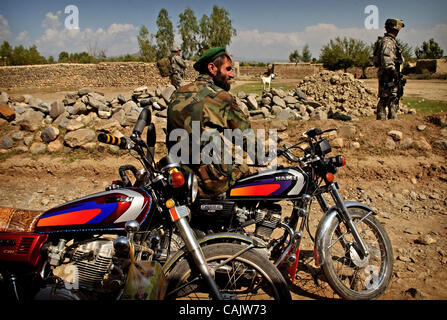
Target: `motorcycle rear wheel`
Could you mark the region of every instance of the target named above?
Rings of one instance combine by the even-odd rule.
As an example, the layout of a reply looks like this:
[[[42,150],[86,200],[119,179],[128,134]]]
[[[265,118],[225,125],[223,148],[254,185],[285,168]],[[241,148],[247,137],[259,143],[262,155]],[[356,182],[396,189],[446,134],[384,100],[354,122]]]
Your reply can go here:
[[[363,258],[359,256],[356,243],[350,231],[341,236],[346,230],[344,223],[339,219],[334,219],[328,231],[328,236],[324,245],[325,251],[325,262],[323,265],[323,271],[332,289],[344,299],[357,300],[366,300],[375,299],[383,294],[390,282],[393,268],[393,253],[391,243],[385,230],[378,220],[371,214],[365,218],[369,211],[359,208],[348,208],[351,217],[359,233],[366,245],[370,253],[369,257]],[[360,223],[357,222],[364,218]]]
[[[255,252],[249,250],[230,261],[215,271],[215,279],[221,293],[225,299],[250,300],[291,300],[291,297],[288,286],[280,272],[266,259]],[[167,276],[168,285],[167,292],[167,299],[180,299],[203,300],[210,299],[209,289],[205,281],[201,281],[197,270],[192,262],[185,258],[177,264]],[[244,246],[233,243],[218,243],[203,247],[202,249],[209,266],[213,269],[215,267],[226,259],[232,256],[244,248]],[[177,291],[172,290],[182,287]]]

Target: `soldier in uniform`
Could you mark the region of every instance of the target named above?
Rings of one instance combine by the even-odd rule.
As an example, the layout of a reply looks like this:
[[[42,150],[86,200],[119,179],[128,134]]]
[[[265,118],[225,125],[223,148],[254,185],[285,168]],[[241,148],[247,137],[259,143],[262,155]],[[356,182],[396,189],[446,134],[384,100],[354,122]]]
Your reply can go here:
[[[183,78],[184,76],[185,70],[187,66],[186,62],[182,59],[181,55],[181,49],[177,46],[173,46],[171,49],[171,58],[170,58],[172,70],[173,72],[170,77],[171,84],[175,86],[176,90],[177,89],[184,84]]]
[[[386,32],[384,36],[378,40],[378,62],[379,100],[377,108],[377,120],[396,119],[399,106],[398,86],[397,81],[400,76],[400,67],[403,62],[401,52],[396,39],[398,32],[404,27],[404,23],[400,20],[396,19],[387,19],[385,23],[385,28]]]
[[[192,152],[192,139],[200,139],[200,137],[193,137],[193,125],[200,124],[200,132],[209,129],[215,129],[220,133],[215,141],[215,136],[210,140],[224,147],[224,139],[222,133],[224,129],[239,129],[243,131],[250,128],[248,119],[249,115],[238,106],[233,96],[229,93],[231,81],[234,77],[232,66],[232,60],[223,47],[207,49],[194,65],[194,69],[200,73],[194,82],[181,87],[176,91],[168,106],[166,143],[169,151],[178,141],[170,141],[170,133],[175,129],[185,129],[189,136],[189,164],[183,166],[185,170],[194,172],[198,179],[200,197],[214,198],[223,193],[236,181],[249,172],[247,165],[225,164],[222,154],[218,155],[220,162],[213,161],[209,164],[194,163]],[[209,143],[197,140],[201,151],[203,146]]]

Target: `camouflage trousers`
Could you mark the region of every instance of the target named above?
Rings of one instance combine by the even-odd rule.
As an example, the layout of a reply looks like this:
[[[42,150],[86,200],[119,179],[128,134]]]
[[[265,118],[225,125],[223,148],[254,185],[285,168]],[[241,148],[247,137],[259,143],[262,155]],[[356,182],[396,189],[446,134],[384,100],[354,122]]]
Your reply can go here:
[[[399,109],[399,99],[397,94],[397,90],[398,90],[397,86],[386,87],[379,81],[379,101],[377,107],[377,120],[396,119],[397,117],[397,113]],[[388,115],[387,113],[388,110]]]

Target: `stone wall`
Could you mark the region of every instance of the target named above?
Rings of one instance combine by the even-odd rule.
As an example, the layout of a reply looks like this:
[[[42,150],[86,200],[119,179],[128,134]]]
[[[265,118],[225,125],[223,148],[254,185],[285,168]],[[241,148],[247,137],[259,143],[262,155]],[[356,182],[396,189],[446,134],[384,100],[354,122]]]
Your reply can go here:
[[[299,63],[298,64],[292,63],[286,63],[276,62],[273,64],[274,68],[274,73],[280,78],[296,78],[301,77],[310,76],[323,70],[323,64]],[[267,66],[241,66],[239,71],[241,76],[258,77],[262,74],[267,71]]]
[[[108,63],[90,64],[56,64],[25,66],[12,66],[0,67],[0,88],[61,88],[70,89],[84,87],[135,87],[142,86],[155,87],[158,85],[164,86],[170,83],[169,78],[161,76],[155,63],[133,62],[106,62]],[[197,72],[192,68],[192,62],[188,62],[189,65],[186,72],[185,80],[188,81],[192,80],[197,76]]]

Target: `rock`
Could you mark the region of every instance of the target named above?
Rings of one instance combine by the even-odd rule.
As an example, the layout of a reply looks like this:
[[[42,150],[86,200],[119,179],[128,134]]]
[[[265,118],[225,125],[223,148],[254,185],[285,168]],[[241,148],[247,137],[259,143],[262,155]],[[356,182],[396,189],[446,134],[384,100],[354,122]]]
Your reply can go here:
[[[415,147],[419,149],[428,151],[432,150],[432,148],[430,144],[424,139],[426,138],[420,138],[417,140],[415,140],[413,144],[414,146]]]
[[[63,150],[64,147],[62,142],[60,140],[57,140],[50,142],[47,147],[47,150],[50,152],[57,152]]]
[[[424,131],[426,129],[426,125],[418,125],[417,128],[418,131]]]
[[[313,120],[326,120],[328,119],[327,112],[320,108],[319,109],[315,109],[310,115],[310,119]]]
[[[413,139],[409,137],[404,137],[406,138],[403,138],[400,144],[400,147],[404,149],[407,149],[412,147],[413,143]]]
[[[133,101],[131,100],[127,102],[123,105],[123,110],[124,110],[126,115],[131,113],[132,111],[133,110],[138,107],[136,103]]]
[[[295,115],[290,108],[287,108],[283,110],[278,114],[277,119],[280,120],[293,120],[295,119]]]
[[[36,131],[42,124],[43,119],[43,115],[41,112],[30,110],[24,112],[24,113],[20,115],[20,119],[16,119],[18,122],[22,130],[31,131]]]
[[[277,130],[278,132],[282,132],[287,130],[288,124],[287,120],[273,120],[270,125],[270,128],[273,129]]]
[[[85,126],[82,122],[75,119],[70,119],[66,126],[67,131],[74,131],[83,128]]]
[[[174,93],[176,89],[175,88],[173,85],[168,85],[161,91],[161,95],[165,101],[169,102],[173,93]]]
[[[100,109],[104,107],[106,107],[106,102],[104,98],[103,101],[97,99],[94,97],[100,96],[100,95],[93,92],[88,94],[88,104],[92,107],[99,110]]]
[[[11,138],[16,141],[23,140],[24,136],[24,132],[22,131],[18,131],[11,133]]]
[[[401,131],[396,130],[392,130],[388,132],[387,135],[392,137],[394,141],[399,141],[401,140],[403,135]]]
[[[418,300],[425,300],[425,297],[423,293],[418,289],[414,288],[411,288],[407,290],[406,289],[405,293],[413,298],[414,298]]]
[[[34,137],[32,136],[27,136],[23,139],[25,140],[23,141],[26,146],[30,146],[32,143],[34,139]]]
[[[82,101],[78,100],[78,102],[77,100],[73,106],[73,110],[72,114],[76,115],[81,114],[83,114],[87,112],[87,107]]]
[[[247,100],[247,105],[250,110],[254,110],[258,109],[258,102],[256,100],[256,95],[248,95]]]
[[[340,76],[336,75],[333,75],[330,79],[330,83],[334,85],[340,82],[341,79]]]
[[[332,147],[337,148],[343,148],[344,144],[344,142],[343,138],[334,138],[336,139],[332,140],[331,145]]]
[[[100,120],[94,127],[96,131],[102,131],[108,133],[110,133],[114,131],[114,130],[118,130],[122,129],[122,128],[119,121],[117,119],[113,118],[106,120]]]
[[[285,103],[288,104],[296,104],[298,101],[299,100],[292,96],[286,96],[284,99]]]
[[[46,148],[46,144],[39,142],[35,142],[30,146],[29,150],[33,155],[45,153],[47,146]]]
[[[284,100],[278,96],[274,96],[272,101],[274,102],[272,103],[282,108],[283,109],[287,108],[286,107],[286,104]]]
[[[353,149],[359,149],[360,147],[360,143],[358,142],[351,142],[350,144],[350,148]]]
[[[65,111],[56,118],[53,122],[53,126],[58,126],[62,128],[66,128],[67,123],[68,125],[69,119],[68,120],[69,113]]]
[[[298,98],[298,99],[302,100],[306,100],[307,98],[307,97],[302,91],[297,88],[295,90],[295,94]]]
[[[414,242],[418,244],[429,245],[436,243],[436,240],[431,237],[428,235],[422,235],[414,241]]]
[[[81,129],[74,131],[69,132],[65,135],[64,140],[67,145],[71,147],[78,147],[84,144],[92,141],[96,139],[96,134],[93,130],[85,128],[86,129]]]
[[[7,93],[5,92],[1,92],[0,97],[0,105],[7,105],[9,100],[9,97]]]
[[[90,88],[82,88],[78,90],[78,95],[81,96],[87,95],[87,94],[92,92],[94,91]]]
[[[274,115],[278,115],[285,109],[277,105],[274,105],[273,107],[272,105],[271,112]]]
[[[272,88],[271,91],[274,96],[277,96],[281,98],[285,98],[287,95],[285,91],[281,88]]]
[[[42,131],[40,136],[43,142],[48,143],[55,140],[58,137],[59,133],[59,129],[55,127],[51,126],[49,126]]]
[[[65,107],[62,101],[58,100],[56,101],[54,101],[51,105],[50,114],[51,118],[55,119],[61,114],[65,111]]]
[[[125,124],[126,120],[126,118],[124,110],[119,110],[119,111],[112,115],[112,119],[116,119],[122,127]]]
[[[12,121],[14,120],[16,116],[15,111],[5,104],[0,104],[0,118],[3,118],[7,120],[8,121]]]
[[[11,137],[7,136],[3,136],[0,141],[0,147],[7,150],[11,148],[12,148],[14,142],[13,141]]]
[[[389,138],[386,138],[385,141],[385,148],[389,150],[395,150],[396,148],[396,144],[393,139]]]

